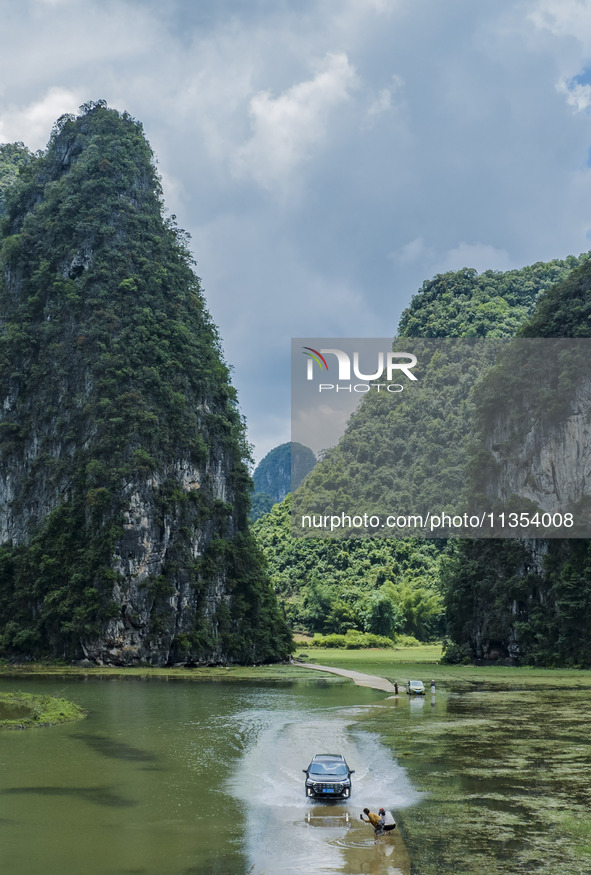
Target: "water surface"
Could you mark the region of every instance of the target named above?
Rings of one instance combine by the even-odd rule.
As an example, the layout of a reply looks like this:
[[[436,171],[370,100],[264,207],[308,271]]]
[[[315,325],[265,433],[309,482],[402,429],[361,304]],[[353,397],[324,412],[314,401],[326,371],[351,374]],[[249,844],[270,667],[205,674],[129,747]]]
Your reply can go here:
[[[403,769],[371,730],[361,729],[358,718],[384,699],[383,694],[341,682],[297,681],[284,684],[218,683],[129,679],[30,679],[0,679],[0,691],[20,690],[70,698],[90,712],[83,722],[0,734],[0,831],[3,871],[16,875],[192,875],[347,873],[385,875],[409,875],[409,861],[399,835],[374,845],[372,829],[358,820],[362,807],[399,809],[419,800]],[[342,752],[355,772],[352,800],[341,804],[318,804],[305,799],[303,769],[317,752]]]

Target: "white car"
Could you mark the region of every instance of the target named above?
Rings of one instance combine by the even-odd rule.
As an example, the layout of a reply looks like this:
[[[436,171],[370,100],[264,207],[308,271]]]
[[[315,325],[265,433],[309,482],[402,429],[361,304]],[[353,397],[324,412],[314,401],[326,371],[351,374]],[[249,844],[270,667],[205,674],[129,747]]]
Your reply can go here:
[[[407,683],[406,687],[406,691],[408,695],[425,695],[425,687],[423,682],[419,680],[412,680]]]

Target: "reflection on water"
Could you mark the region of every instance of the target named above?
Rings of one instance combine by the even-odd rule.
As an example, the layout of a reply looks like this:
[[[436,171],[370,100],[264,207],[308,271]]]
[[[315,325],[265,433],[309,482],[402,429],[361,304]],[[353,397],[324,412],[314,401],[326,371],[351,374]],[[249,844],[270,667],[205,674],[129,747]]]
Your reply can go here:
[[[110,758],[132,761],[147,762],[153,762],[158,758],[151,752],[134,747],[126,743],[105,736],[93,734],[84,734],[80,733],[71,737],[81,740],[88,745],[94,750]]]
[[[54,786],[50,787],[42,786],[35,786],[31,787],[9,787],[0,791],[1,793],[9,795],[25,794],[45,796],[70,796],[95,804],[113,807],[129,807],[138,803],[133,800],[124,799],[111,788],[99,787],[64,787]]]
[[[425,705],[425,696],[410,696],[409,701],[410,715],[421,715]]]
[[[27,719],[32,717],[34,713],[33,710],[25,705],[0,702],[0,720],[12,720]]]

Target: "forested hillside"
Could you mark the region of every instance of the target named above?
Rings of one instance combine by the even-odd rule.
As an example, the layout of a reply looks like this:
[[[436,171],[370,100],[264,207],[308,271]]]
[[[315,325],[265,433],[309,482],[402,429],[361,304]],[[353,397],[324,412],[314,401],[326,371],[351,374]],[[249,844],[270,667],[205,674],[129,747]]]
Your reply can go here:
[[[444,561],[448,611],[452,612],[453,586],[447,543],[389,539],[288,539],[288,501],[260,520],[255,530],[267,557],[271,577],[294,626],[311,631],[344,631],[348,628],[368,629],[366,603],[380,603],[383,616],[399,617],[392,627],[426,638],[442,633],[440,561]],[[433,435],[420,428],[421,402],[409,405],[412,421],[397,414],[396,429],[387,415],[380,416],[384,396],[377,394],[365,399],[338,445],[319,463],[298,492],[299,509],[307,505],[324,510],[336,499],[354,502],[357,513],[368,507],[375,509],[375,496],[388,482],[390,501],[398,501],[419,478],[424,485],[425,505],[429,503],[430,467],[437,474],[443,464]],[[401,318],[399,335],[418,337],[506,337],[514,335],[554,283],[567,277],[578,265],[586,261],[587,255],[502,273],[489,271],[479,275],[471,269],[438,276],[425,283]],[[460,457],[465,453],[465,401],[467,393],[461,365],[452,373],[441,374],[434,363],[431,379],[444,381],[450,390],[434,399],[451,455],[446,462],[453,473],[453,453]],[[513,560],[513,569],[523,569],[523,558]],[[423,612],[429,622],[415,622]],[[458,596],[469,612],[470,601]],[[421,573],[412,573],[416,562]],[[437,418],[430,409],[430,422]],[[449,441],[450,430],[456,438]]]
[[[443,577],[448,628],[453,645],[448,650],[448,659],[510,657],[541,665],[591,666],[591,542],[586,539],[558,540],[523,540],[515,542],[458,542],[445,562]],[[586,260],[565,279],[551,288],[541,297],[533,314],[521,327],[519,334],[524,337],[591,337],[591,264]],[[588,456],[589,447],[580,447],[581,452]]]
[[[248,526],[250,484],[242,422],[215,328],[207,312],[183,232],[164,213],[153,157],[139,123],[99,102],[58,120],[45,153],[32,157],[18,144],[2,150],[2,175],[0,389],[0,654],[18,657],[56,656],[119,663],[149,662],[258,661],[287,656],[290,639]]]
[[[22,143],[0,144],[0,216],[4,213],[5,194],[16,179],[21,169],[32,162],[33,155]]]
[[[440,547],[438,543],[411,539],[389,540],[352,538],[337,540],[291,538],[291,495],[255,524],[254,531],[267,559],[272,583],[286,612],[287,619],[296,631],[331,633],[344,633],[350,629],[388,636],[404,633],[425,640],[440,637],[444,630],[442,601],[437,586],[439,575]]]
[[[453,508],[466,483],[465,462],[473,409],[470,393],[483,368],[495,361],[490,346],[485,349],[477,341],[484,338],[507,338],[514,335],[526,316],[532,313],[538,296],[577,265],[579,260],[571,258],[504,273],[463,271],[441,275],[423,286],[401,318],[399,336],[417,338],[408,349],[418,356],[422,368],[419,382],[399,398],[384,392],[369,392],[351,419],[343,436],[311,473],[293,501],[298,515],[335,513],[387,515],[392,512],[422,514]],[[472,338],[474,342],[454,343],[446,338]]]

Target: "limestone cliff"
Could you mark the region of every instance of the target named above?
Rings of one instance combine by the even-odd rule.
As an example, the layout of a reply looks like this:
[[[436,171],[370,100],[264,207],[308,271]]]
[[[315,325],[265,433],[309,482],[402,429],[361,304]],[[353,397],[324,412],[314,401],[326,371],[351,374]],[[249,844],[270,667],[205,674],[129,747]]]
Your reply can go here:
[[[492,467],[485,461],[479,476],[483,492],[505,503],[517,493],[534,507],[552,511],[559,502],[570,502],[579,529],[572,530],[577,537],[542,539],[539,529],[526,530],[518,540],[461,542],[453,547],[444,578],[449,639],[448,658],[515,659],[541,665],[591,666],[591,541],[588,537],[591,501],[589,450],[591,439],[591,381],[588,348],[591,320],[591,269],[586,258],[569,275],[542,294],[535,310],[520,332],[524,339],[540,338],[540,354],[531,361],[518,393],[508,404],[491,411],[482,437],[486,451],[495,458]],[[494,377],[509,382],[525,363],[510,356]],[[499,397],[498,385],[492,397]]]
[[[588,449],[591,444],[591,341],[586,338],[521,338],[515,340],[501,352],[497,365],[485,376],[476,402],[479,406],[480,448],[476,457],[474,493],[488,496],[488,510],[495,506],[506,513],[523,511],[547,520],[544,525],[533,526],[520,534],[536,537],[585,537],[591,530],[591,460]],[[560,523],[566,513],[572,515],[567,527]]]
[[[286,656],[290,640],[248,528],[249,488],[243,427],[214,326],[208,315],[182,232],[162,215],[161,194],[151,152],[138,122],[99,103],[86,105],[78,117],[65,116],[57,123],[45,153],[30,160],[4,194],[1,262],[0,417],[0,649],[6,655],[81,657],[118,664],[223,661],[262,661]]]

